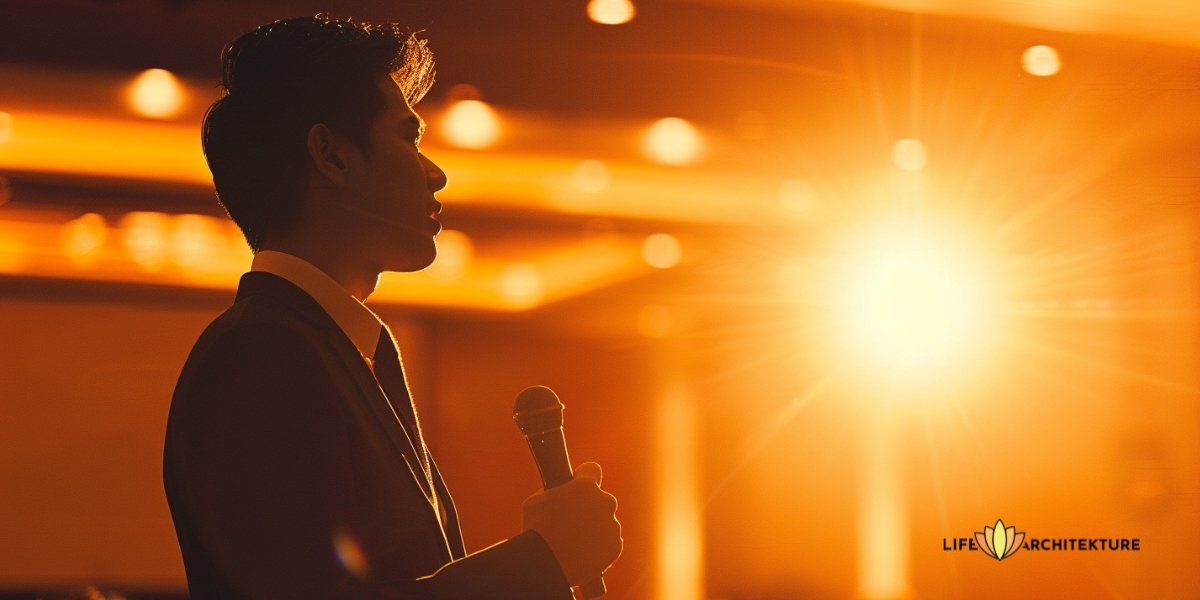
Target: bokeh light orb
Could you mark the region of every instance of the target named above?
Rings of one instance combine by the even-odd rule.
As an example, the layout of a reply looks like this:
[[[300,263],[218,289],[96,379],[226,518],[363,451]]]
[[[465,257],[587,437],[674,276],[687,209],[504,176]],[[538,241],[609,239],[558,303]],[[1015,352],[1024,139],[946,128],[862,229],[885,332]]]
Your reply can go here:
[[[458,101],[451,105],[442,118],[440,132],[449,143],[459,148],[474,149],[483,149],[491,146],[497,142],[501,134],[501,125],[499,117],[493,108],[482,100],[468,99]]]
[[[128,257],[141,269],[148,272],[157,272],[164,268],[168,262],[170,219],[165,213],[151,211],[136,211],[125,214],[118,222],[121,243]]]
[[[466,233],[456,230],[444,230],[437,236],[437,256],[435,260],[426,270],[430,277],[439,281],[448,282],[460,280],[465,274],[473,259],[475,251],[473,242]]]
[[[631,0],[590,0],[587,6],[587,13],[589,18],[596,23],[608,25],[617,25],[627,23],[633,19],[636,14],[636,8]]]
[[[539,300],[543,292],[543,284],[542,277],[536,267],[531,264],[523,262],[516,262],[505,267],[499,276],[499,290],[501,295],[509,305],[518,308],[530,307]]]
[[[704,142],[698,130],[688,121],[675,117],[667,117],[657,121],[646,130],[642,140],[642,149],[646,156],[656,162],[667,165],[680,166],[695,162],[703,152]]]
[[[127,97],[129,103],[136,113],[149,118],[166,119],[176,116],[182,109],[185,99],[185,92],[175,75],[165,69],[152,68],[144,71],[136,77],[128,88]]]
[[[572,181],[575,187],[580,191],[591,194],[600,193],[607,188],[611,180],[609,168],[603,161],[588,159],[578,163],[572,171]]]
[[[108,237],[108,230],[106,220],[98,213],[90,212],[82,215],[64,225],[61,239],[63,251],[72,263],[80,267],[89,265]]]
[[[1061,69],[1061,60],[1058,53],[1054,48],[1044,45],[1036,45],[1028,48],[1023,52],[1021,59],[1023,69],[1029,74],[1040,77],[1047,77],[1057,74]]]
[[[668,269],[677,265],[682,257],[682,248],[678,240],[672,235],[665,233],[656,233],[646,237],[641,248],[642,258],[649,266],[659,269]]]

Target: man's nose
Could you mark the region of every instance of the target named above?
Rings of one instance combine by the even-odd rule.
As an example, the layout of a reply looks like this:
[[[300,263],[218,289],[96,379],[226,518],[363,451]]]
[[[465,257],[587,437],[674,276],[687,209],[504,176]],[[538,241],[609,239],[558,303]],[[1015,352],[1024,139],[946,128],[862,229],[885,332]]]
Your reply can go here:
[[[423,156],[425,163],[427,181],[430,191],[436,192],[446,187],[448,180],[446,173],[437,165],[431,160]]]

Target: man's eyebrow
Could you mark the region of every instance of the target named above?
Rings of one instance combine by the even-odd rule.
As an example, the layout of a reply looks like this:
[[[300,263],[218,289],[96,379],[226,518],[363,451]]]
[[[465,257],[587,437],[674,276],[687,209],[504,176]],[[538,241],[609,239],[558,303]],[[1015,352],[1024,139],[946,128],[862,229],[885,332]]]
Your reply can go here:
[[[412,127],[416,132],[416,140],[419,141],[424,135],[426,128],[426,124],[424,120],[415,115],[410,115],[403,120],[405,126]]]

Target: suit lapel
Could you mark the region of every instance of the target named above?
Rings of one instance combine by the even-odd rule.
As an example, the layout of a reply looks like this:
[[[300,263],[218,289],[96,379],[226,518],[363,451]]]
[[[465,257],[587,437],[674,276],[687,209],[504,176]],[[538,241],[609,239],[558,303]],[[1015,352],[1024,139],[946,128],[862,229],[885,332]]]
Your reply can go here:
[[[412,439],[386,397],[385,393],[351,341],[316,300],[288,280],[269,272],[251,271],[241,277],[235,302],[253,295],[266,295],[287,305],[301,318],[323,331],[331,351],[346,370],[359,392],[359,397],[364,400],[407,466],[414,483],[423,491],[427,499],[432,499],[433,493],[417,453],[416,440]],[[430,504],[429,516],[441,530],[434,507]],[[447,552],[453,544],[448,541]],[[402,401],[410,402],[406,395]]]

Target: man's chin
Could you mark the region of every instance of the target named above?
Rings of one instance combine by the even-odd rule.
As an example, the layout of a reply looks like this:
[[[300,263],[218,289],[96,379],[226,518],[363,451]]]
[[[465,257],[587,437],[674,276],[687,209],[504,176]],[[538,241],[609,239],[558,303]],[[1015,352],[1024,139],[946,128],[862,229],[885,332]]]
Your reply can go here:
[[[419,248],[406,248],[395,256],[385,267],[384,271],[407,272],[413,272],[422,270],[430,266],[436,257],[438,251],[431,239],[426,246]]]

